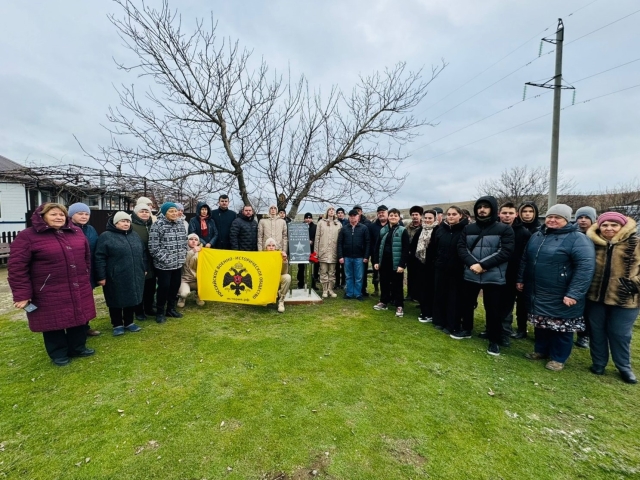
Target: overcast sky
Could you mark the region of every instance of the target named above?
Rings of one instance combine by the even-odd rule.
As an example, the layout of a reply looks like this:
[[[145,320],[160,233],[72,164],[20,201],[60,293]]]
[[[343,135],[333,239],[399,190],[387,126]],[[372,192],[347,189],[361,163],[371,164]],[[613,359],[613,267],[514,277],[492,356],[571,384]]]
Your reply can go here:
[[[438,124],[423,129],[419,138],[406,149],[412,154],[403,167],[411,174],[403,188],[385,204],[402,207],[417,203],[465,201],[476,196],[478,182],[515,165],[549,166],[551,115],[483,140],[483,138],[551,112],[553,95],[547,90],[527,88],[528,101],[522,102],[524,82],[548,80],[554,74],[554,54],[543,55],[554,47],[544,43],[542,57],[538,58],[541,37],[554,34],[558,18],[562,17],[566,26],[563,77],[577,87],[575,105],[561,112],[560,171],[565,177],[575,179],[585,192],[640,178],[640,60],[575,84],[580,79],[640,58],[640,11],[608,27],[604,26],[640,9],[638,0],[540,0],[535,2],[507,0],[429,0],[221,1],[184,0],[170,3],[188,20],[214,13],[219,22],[219,34],[235,38],[274,68],[283,71],[289,64],[294,74],[305,74],[311,86],[326,91],[335,83],[348,92],[360,73],[366,74],[405,60],[413,69],[439,63],[443,57],[448,65],[415,113]],[[0,1],[0,154],[21,163],[88,163],[73,138],[75,134],[90,151],[109,141],[103,127],[108,106],[118,104],[113,85],[136,81],[116,69],[113,59],[126,59],[128,55],[106,15],[119,12],[118,6],[109,0]],[[632,86],[637,87],[580,105],[580,102]],[[514,107],[456,133],[452,133],[509,106]],[[518,47],[516,51],[472,81],[468,81]],[[563,90],[563,105],[571,106],[572,92]],[[490,88],[486,88],[519,68],[524,67]]]

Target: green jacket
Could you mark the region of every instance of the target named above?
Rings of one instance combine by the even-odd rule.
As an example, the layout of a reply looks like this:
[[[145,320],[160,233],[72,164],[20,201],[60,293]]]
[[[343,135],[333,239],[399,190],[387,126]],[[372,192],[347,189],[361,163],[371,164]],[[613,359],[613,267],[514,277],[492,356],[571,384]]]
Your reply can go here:
[[[405,226],[398,225],[392,233],[392,269],[395,271],[399,266],[405,269],[409,243],[409,236]],[[389,223],[382,228],[380,232],[378,248],[376,250],[378,256],[374,263],[380,264],[382,261],[385,241],[390,230],[389,227]]]

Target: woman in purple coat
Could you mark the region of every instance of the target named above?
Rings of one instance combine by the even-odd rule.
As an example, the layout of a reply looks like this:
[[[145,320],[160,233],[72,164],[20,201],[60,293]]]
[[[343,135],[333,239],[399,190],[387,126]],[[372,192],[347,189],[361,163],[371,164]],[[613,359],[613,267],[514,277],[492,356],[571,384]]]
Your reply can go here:
[[[86,324],[97,315],[91,285],[91,256],[88,242],[82,231],[71,222],[63,205],[51,203],[39,206],[32,216],[32,226],[20,232],[11,245],[8,267],[8,279],[16,309],[27,307],[29,328],[34,332],[42,332],[46,351],[57,366],[68,365],[70,357],[85,357],[95,354],[94,350],[86,348]]]

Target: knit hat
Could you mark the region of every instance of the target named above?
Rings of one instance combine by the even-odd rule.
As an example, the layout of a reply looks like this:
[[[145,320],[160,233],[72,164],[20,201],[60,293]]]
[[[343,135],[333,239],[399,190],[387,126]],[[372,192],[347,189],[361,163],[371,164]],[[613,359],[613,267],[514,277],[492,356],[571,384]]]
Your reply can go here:
[[[163,215],[166,215],[167,211],[171,208],[175,208],[177,211],[177,206],[175,203],[171,202],[165,202],[161,207],[161,209],[160,210]]]
[[[561,217],[567,220],[567,222],[571,222],[572,211],[571,207],[565,204],[556,204],[549,208],[546,214],[546,216],[552,215],[556,215]]]
[[[145,204],[149,205],[154,203],[147,197],[139,197],[136,203],[139,204]]]
[[[424,212],[423,207],[415,205],[410,208],[410,214],[417,213],[419,213],[421,216]]]
[[[304,214],[304,219],[313,218],[312,214],[309,212],[308,212]]]
[[[123,220],[126,220],[131,221],[131,216],[125,212],[121,211],[119,211],[114,214],[113,219],[113,224],[116,225],[119,221]]]
[[[592,224],[596,222],[597,217],[597,213],[595,209],[595,208],[588,206],[584,206],[576,210],[575,215],[576,221],[579,217],[584,216],[588,217],[591,220]]]
[[[340,212],[345,213],[346,213],[344,209],[345,208],[340,207],[336,210],[336,214]]]
[[[609,211],[611,212],[606,212],[600,215],[597,220],[598,228],[606,221],[614,222],[618,223],[623,226],[627,225],[628,219],[625,215],[617,212]]]
[[[387,211],[388,211],[388,209],[385,205],[382,205],[378,206],[378,207],[376,212]]]
[[[68,216],[72,218],[74,214],[82,212],[85,212],[90,214],[91,212],[89,208],[86,204],[79,202],[73,204],[69,206],[68,211]]]
[[[200,239],[198,235],[195,233],[190,233],[187,237],[188,240],[192,238],[194,238],[198,240]]]
[[[151,214],[151,207],[150,207],[146,204],[142,203],[138,203],[134,208],[134,213],[138,214],[141,210],[146,210],[150,212]]]
[[[184,211],[184,208],[183,204],[176,202],[175,204],[177,209],[180,210]]]

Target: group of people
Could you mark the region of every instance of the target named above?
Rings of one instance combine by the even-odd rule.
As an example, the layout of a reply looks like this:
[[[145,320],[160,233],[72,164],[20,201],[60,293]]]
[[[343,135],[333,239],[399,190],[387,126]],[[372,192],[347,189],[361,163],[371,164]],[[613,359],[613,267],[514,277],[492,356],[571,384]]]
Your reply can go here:
[[[366,218],[359,205],[348,211],[329,207],[316,225],[310,212],[303,216],[309,227],[309,245],[317,260],[312,273],[312,288],[319,281],[322,298],[337,297],[336,290],[344,288],[344,299],[362,300],[369,295],[366,282],[371,271],[374,295],[380,295],[373,308],[381,312],[393,305],[397,318],[405,316],[404,303],[407,299],[419,302],[418,321],[432,325],[455,340],[471,338],[481,290],[487,328],[479,336],[488,339],[487,354],[496,355],[512,340],[527,338],[527,323],[534,325],[535,349],[526,356],[532,360],[547,360],[546,369],[562,370],[572,350],[574,332],[578,332],[577,346],[591,346],[592,373],[603,374],[610,355],[624,382],[637,383],[630,364],[631,330],[639,312],[640,250],[635,220],[616,212],[597,213],[591,206],[578,209],[572,223],[572,208],[562,204],[550,206],[541,225],[535,203],[498,205],[493,196],[479,197],[472,214],[456,206],[428,211],[414,205],[405,224],[398,209],[379,206],[373,222]],[[68,365],[70,358],[91,356],[95,351],[86,346],[87,335],[99,335],[88,323],[97,315],[91,289],[102,286],[115,337],[142,329],[134,322],[152,316],[161,324],[169,317],[182,318],[181,308],[192,290],[197,291],[197,259],[202,248],[248,251],[281,251],[283,264],[276,308],[282,313],[291,282],[288,260],[287,214],[272,204],[267,215],[258,222],[251,206],[245,205],[238,215],[229,209],[229,197],[221,194],[215,211],[205,202],[198,203],[195,216],[186,223],[181,204],[165,202],[155,217],[150,199],[141,196],[130,215],[120,211],[109,218],[105,232],[100,235],[88,224],[91,210],[80,202],[68,207],[53,203],[43,204],[33,214],[31,227],[20,232],[12,244],[8,267],[15,307],[26,309],[31,331],[42,332],[47,352],[56,365]],[[298,288],[304,287],[306,264],[298,265]],[[514,305],[517,328],[512,330]],[[195,293],[196,305],[205,304]]]
[[[536,205],[530,201],[518,206],[508,202],[498,206],[495,198],[486,195],[475,202],[473,218],[457,206],[450,207],[441,217],[439,212],[415,206],[410,209],[410,224],[403,226],[397,209],[378,208],[377,228],[370,224],[367,232],[361,228],[359,263],[367,264],[369,247],[374,269],[379,272],[380,300],[372,308],[385,311],[393,303],[397,317],[404,317],[404,273],[407,268],[407,291],[420,305],[419,322],[429,323],[455,340],[471,338],[480,290],[485,311],[486,327],[478,336],[488,339],[487,354],[499,355],[501,346],[508,347],[512,339],[527,338],[527,322],[534,326],[534,350],[525,356],[531,360],[546,360],[546,368],[555,371],[562,370],[571,352],[576,331],[578,346],[591,348],[592,374],[603,375],[610,355],[624,382],[637,383],[630,361],[630,345],[633,325],[640,310],[640,245],[636,221],[620,213],[609,211],[598,216],[593,207],[582,207],[576,211],[576,221],[572,222],[572,208],[561,203],[550,207],[541,224]],[[355,209],[349,213],[350,228],[340,235],[352,240],[358,238],[358,215]],[[514,305],[516,313],[516,330],[512,329]],[[348,286],[345,298],[352,298]],[[338,247],[339,258],[342,252],[340,239]]]

